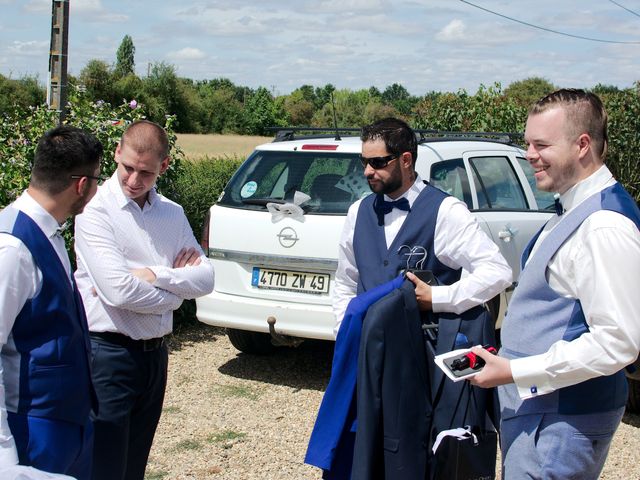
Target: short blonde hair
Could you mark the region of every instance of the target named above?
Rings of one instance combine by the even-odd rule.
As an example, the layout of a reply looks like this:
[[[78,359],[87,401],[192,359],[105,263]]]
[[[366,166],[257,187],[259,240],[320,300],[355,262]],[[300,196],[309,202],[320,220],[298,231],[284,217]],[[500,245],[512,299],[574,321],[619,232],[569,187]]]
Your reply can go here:
[[[140,120],[134,122],[129,125],[123,134],[120,143],[121,148],[125,146],[132,149],[139,154],[150,152],[154,153],[158,157],[160,161],[164,160],[169,154],[169,144],[167,135],[164,129],[159,125],[148,120]]]

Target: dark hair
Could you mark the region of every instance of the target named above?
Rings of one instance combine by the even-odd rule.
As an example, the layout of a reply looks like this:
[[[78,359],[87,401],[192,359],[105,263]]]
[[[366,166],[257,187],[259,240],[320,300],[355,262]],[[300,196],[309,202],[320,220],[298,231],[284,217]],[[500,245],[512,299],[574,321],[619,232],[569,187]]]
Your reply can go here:
[[[602,159],[605,155],[608,140],[607,129],[607,113],[600,99],[596,94],[579,89],[567,89],[560,89],[545,96],[536,102],[529,111],[529,115],[535,115],[559,106],[565,110],[568,122],[567,133],[574,138],[586,132],[593,141],[595,150]]]
[[[385,118],[374,123],[363,127],[360,138],[363,142],[370,141],[374,141],[380,139],[384,141],[387,151],[394,155],[400,155],[405,152],[410,152],[412,155],[412,160],[414,167],[417,157],[417,139],[415,134],[409,125],[400,119],[392,118]]]
[[[52,195],[60,193],[68,187],[72,181],[69,175],[93,175],[96,168],[99,164],[103,154],[103,147],[99,140],[92,134],[81,129],[67,125],[62,125],[47,131],[38,142],[31,174],[30,186],[31,185]]]
[[[151,152],[158,157],[160,161],[164,160],[169,154],[169,144],[166,132],[161,126],[148,120],[140,120],[134,122],[129,125],[123,134],[120,143],[121,149],[126,145],[137,153],[140,154]]]

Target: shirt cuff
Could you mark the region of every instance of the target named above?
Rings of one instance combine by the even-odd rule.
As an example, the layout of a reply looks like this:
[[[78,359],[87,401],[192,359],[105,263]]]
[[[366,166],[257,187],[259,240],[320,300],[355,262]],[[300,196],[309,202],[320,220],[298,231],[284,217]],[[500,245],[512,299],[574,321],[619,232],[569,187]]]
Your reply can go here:
[[[4,467],[18,464],[18,456],[17,451],[13,437],[9,437],[4,439],[4,441],[0,442],[0,470]]]
[[[446,306],[450,304],[448,292],[449,286],[431,286],[432,302],[432,312],[445,312]]]
[[[155,274],[156,278],[152,284],[155,288],[166,289],[166,286],[170,285],[171,277],[168,273],[168,268],[164,266],[150,266],[149,269]]]
[[[550,393],[556,389],[548,382],[548,377],[544,372],[539,369],[542,362],[541,356],[532,356],[528,357],[510,360],[510,364],[513,378],[519,395],[522,400]]]

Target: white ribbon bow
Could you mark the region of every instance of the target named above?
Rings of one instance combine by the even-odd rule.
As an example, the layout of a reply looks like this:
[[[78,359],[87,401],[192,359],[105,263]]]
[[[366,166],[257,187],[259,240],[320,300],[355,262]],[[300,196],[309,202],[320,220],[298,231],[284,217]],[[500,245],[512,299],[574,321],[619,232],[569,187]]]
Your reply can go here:
[[[467,426],[463,428],[462,427],[448,430],[444,430],[440,432],[437,436],[434,444],[432,449],[434,455],[444,437],[448,436],[452,436],[456,438],[461,439],[473,438],[474,444],[478,444],[477,436],[471,432],[471,426]]]
[[[289,202],[282,204],[270,202],[266,204],[266,208],[272,214],[272,223],[276,223],[285,218],[290,218],[297,221],[304,222],[305,220],[304,215],[304,211],[300,206],[309,200],[310,200],[310,196],[297,190],[294,194],[293,202]]]

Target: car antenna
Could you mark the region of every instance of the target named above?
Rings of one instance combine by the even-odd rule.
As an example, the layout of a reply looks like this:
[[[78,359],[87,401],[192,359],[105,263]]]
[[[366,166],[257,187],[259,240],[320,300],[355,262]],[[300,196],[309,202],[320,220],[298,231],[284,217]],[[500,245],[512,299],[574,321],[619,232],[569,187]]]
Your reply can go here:
[[[331,98],[333,113],[334,124],[335,132],[335,139],[336,141],[340,141],[341,139],[338,128],[336,112],[336,109],[334,99],[333,92],[331,92]]]

